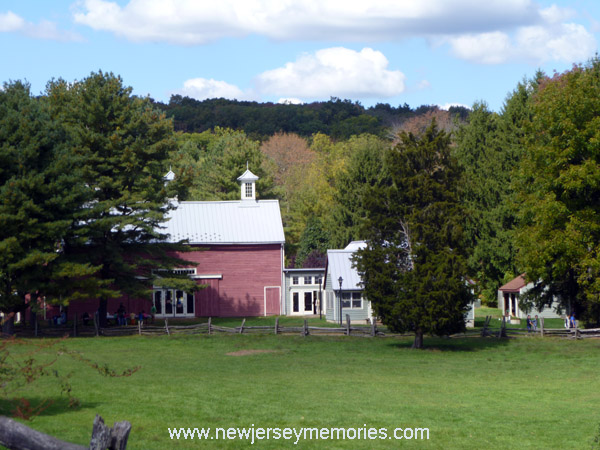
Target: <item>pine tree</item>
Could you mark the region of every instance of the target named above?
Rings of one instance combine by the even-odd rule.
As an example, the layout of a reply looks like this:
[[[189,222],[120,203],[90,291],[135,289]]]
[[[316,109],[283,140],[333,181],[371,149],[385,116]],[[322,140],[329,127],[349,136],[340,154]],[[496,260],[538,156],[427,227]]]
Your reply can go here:
[[[345,169],[335,181],[336,190],[334,196],[335,205],[332,212],[332,217],[334,225],[331,230],[331,243],[333,248],[343,248],[350,242],[354,240],[362,240],[361,229],[365,215],[364,196],[370,187],[376,185],[381,181],[384,155],[389,146],[387,142],[375,136],[363,134],[365,135],[355,136],[345,143],[348,161]]]
[[[371,301],[375,312],[389,328],[402,332],[411,331],[415,333],[414,348],[422,348],[424,333],[443,335],[463,330],[465,326],[465,314],[472,297],[466,283],[467,268],[463,233],[464,213],[458,194],[462,173],[450,150],[450,136],[442,131],[438,131],[434,121],[421,137],[401,132],[399,145],[385,155],[385,170],[390,182],[370,189],[365,197],[367,216],[365,230],[368,246],[357,252],[356,264],[363,281],[366,298]]]
[[[301,236],[298,251],[296,255],[295,264],[296,267],[324,267],[327,249],[329,248],[329,237],[323,228],[320,219],[315,216],[311,216],[308,220],[306,227]]]
[[[81,293],[81,279],[93,274],[96,269],[86,262],[76,263],[66,262],[59,251],[64,238],[84,197],[78,186],[76,163],[67,152],[65,132],[60,125],[51,119],[42,101],[31,97],[28,85],[21,82],[13,82],[4,86],[0,93],[0,310],[10,318],[5,324],[5,332],[12,333],[13,313],[23,312],[29,304],[35,311],[37,298],[48,295],[47,301],[66,301]],[[59,290],[56,283],[49,283],[54,278],[58,278],[61,274],[75,282],[61,284]],[[31,302],[26,301],[29,294]],[[69,284],[70,290],[64,290]]]
[[[166,243],[166,237],[160,230],[170,207],[163,177],[166,172],[168,155],[176,148],[171,121],[153,107],[148,99],[131,96],[131,88],[124,86],[120,77],[100,72],[72,84],[60,80],[49,83],[47,90],[48,101],[55,119],[63,123],[67,130],[70,153],[79,160],[80,184],[85,188],[86,200],[64,242],[64,252],[72,262],[88,261],[99,269],[95,276],[87,279],[99,300],[99,317],[102,323],[106,317],[107,300],[127,294],[136,297],[149,297],[153,279],[157,278],[157,270],[184,264],[184,260],[173,256],[175,251],[185,251],[185,246]],[[163,278],[161,283],[188,290],[196,289],[195,281],[173,276]]]

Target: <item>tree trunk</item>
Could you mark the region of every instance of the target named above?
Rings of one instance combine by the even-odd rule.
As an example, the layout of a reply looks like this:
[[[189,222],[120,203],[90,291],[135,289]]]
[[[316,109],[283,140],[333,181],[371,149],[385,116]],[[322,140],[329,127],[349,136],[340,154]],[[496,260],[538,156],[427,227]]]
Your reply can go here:
[[[37,320],[37,313],[33,311],[33,308],[30,308],[30,327],[31,329],[35,329]]]
[[[5,335],[11,336],[15,334],[14,326],[15,314],[13,313],[9,313],[5,315],[4,321],[2,324],[2,334]]]
[[[106,328],[107,326],[107,299],[105,298],[100,298],[99,303],[98,311],[98,315],[99,327],[102,328]]]
[[[415,349],[422,349],[423,347],[423,331],[421,330],[416,330],[415,333],[415,337],[412,348]]]

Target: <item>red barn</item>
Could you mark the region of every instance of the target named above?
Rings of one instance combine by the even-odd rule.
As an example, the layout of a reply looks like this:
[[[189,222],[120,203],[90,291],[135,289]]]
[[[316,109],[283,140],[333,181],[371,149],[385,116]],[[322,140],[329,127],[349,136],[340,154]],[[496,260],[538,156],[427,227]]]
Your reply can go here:
[[[163,286],[154,286],[152,299],[134,299],[126,298],[109,301],[108,310],[112,315],[122,302],[128,313],[149,312],[153,302],[157,310],[157,317],[257,316],[281,314],[284,253],[284,234],[278,200],[256,200],[255,182],[258,178],[248,170],[238,178],[241,184],[241,199],[237,201],[189,201],[176,203],[177,208],[170,212],[165,231],[173,242],[186,239],[195,250],[180,254],[181,258],[190,261],[190,265],[178,269],[207,287],[194,293],[188,293]],[[96,302],[72,303],[69,307],[69,315],[95,312]]]

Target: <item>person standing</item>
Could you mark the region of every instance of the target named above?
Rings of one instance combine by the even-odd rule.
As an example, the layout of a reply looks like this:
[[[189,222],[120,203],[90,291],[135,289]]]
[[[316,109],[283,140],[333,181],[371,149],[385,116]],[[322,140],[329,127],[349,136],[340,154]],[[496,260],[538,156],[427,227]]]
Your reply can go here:
[[[156,304],[152,304],[152,306],[150,310],[151,319],[151,323],[154,324],[155,317],[157,310],[157,309],[155,305]]]

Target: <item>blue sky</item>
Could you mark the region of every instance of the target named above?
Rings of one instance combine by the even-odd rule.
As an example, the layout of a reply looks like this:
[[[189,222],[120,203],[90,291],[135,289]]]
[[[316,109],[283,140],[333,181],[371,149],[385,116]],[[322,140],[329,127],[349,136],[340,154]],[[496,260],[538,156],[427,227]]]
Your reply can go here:
[[[365,106],[381,103],[416,106],[427,104],[471,106],[475,101],[484,101],[497,112],[517,83],[540,69],[549,74],[569,69],[574,63],[582,63],[596,54],[600,35],[600,4],[597,0],[549,1],[515,0],[285,0],[0,0],[0,81],[28,80],[35,94],[42,92],[50,79],[78,80],[97,70],[119,74],[135,93],[165,102],[175,93],[200,99],[222,97],[266,102],[327,100],[332,96],[361,102]]]

